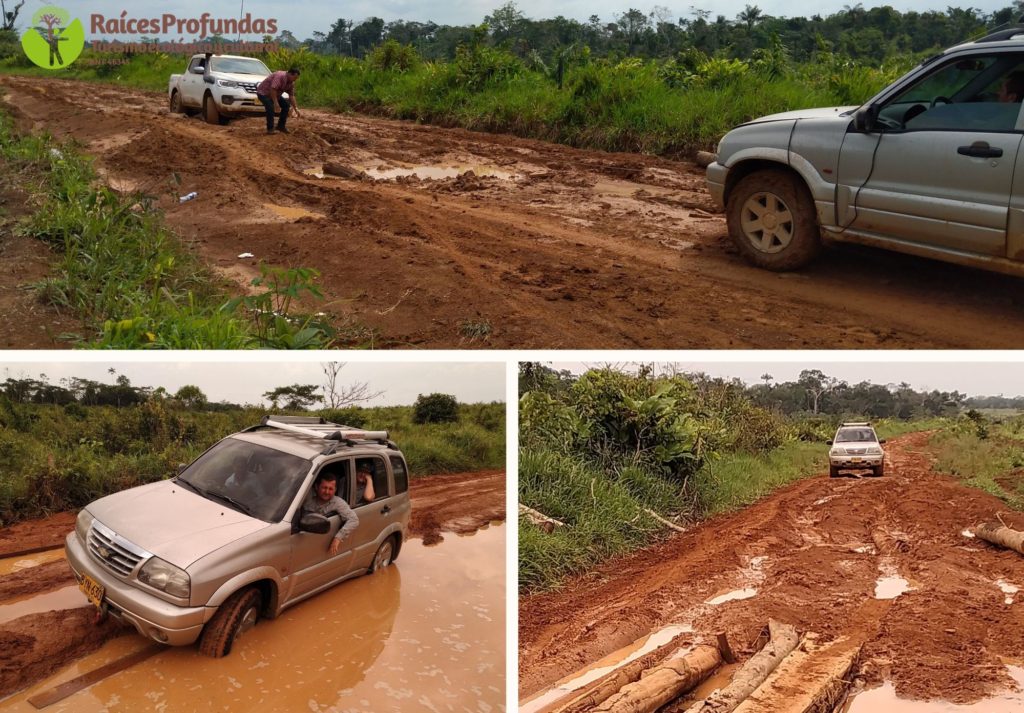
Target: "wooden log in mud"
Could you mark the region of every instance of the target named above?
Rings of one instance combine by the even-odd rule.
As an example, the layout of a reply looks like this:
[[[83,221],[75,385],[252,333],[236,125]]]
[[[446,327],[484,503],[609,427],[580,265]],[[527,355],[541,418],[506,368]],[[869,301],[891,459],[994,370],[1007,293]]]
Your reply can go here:
[[[591,710],[625,686],[638,680],[644,671],[653,667],[692,640],[692,633],[680,633],[666,643],[624,665],[615,668],[589,684],[570,694],[569,700],[563,699],[553,706],[542,709],[542,713],[583,713]]]
[[[530,507],[520,504],[519,507],[519,514],[525,517],[532,523],[544,531],[549,534],[553,531],[555,527],[564,527],[565,523],[550,517]]]
[[[769,620],[770,640],[762,649],[748,660],[733,677],[728,686],[715,691],[703,701],[694,704],[685,713],[731,713],[758,688],[777,667],[783,659],[795,649],[799,642],[799,636],[794,626]]]
[[[717,156],[715,153],[706,151],[697,151],[694,158],[695,162],[699,167],[704,168],[717,160]]]
[[[763,683],[739,706],[735,709],[734,713],[831,713],[845,696],[849,686],[849,675],[859,656],[861,644],[848,639],[839,639],[824,645],[819,645],[814,635],[808,635],[776,668]]]
[[[722,662],[721,654],[717,646],[698,645],[689,650],[682,651],[643,673],[640,680],[625,686],[598,706],[592,709],[596,713],[652,713],[673,699],[695,687],[712,673]]]
[[[1024,532],[1012,529],[1005,526],[1000,523],[985,523],[976,528],[974,534],[978,537],[996,545],[1024,554]]]

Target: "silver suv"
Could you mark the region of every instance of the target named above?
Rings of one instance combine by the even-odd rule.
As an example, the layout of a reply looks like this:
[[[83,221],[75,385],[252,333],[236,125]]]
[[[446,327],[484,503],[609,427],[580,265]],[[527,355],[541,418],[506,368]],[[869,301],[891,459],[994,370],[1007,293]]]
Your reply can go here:
[[[726,211],[730,234],[743,256],[758,266],[774,270],[795,269],[809,262],[819,250],[821,238],[874,246],[1015,275],[1024,275],[1024,174],[1021,141],[1024,131],[1024,28],[1012,28],[954,47],[930,58],[861,106],[793,111],[759,118],[728,132],[719,143],[716,160],[707,167],[707,184],[714,201]]]
[[[831,447],[829,453],[830,477],[839,477],[841,470],[870,470],[874,476],[879,477],[884,474],[884,452],[881,445],[885,443],[885,439],[879,439],[870,423],[864,422],[848,422],[840,425],[833,439],[826,442]]]
[[[396,559],[405,536],[411,512],[406,461],[386,431],[367,432],[312,417],[265,417],[260,424],[221,440],[171,479],[140,486],[93,501],[79,513],[75,530],[66,537],[67,558],[82,590],[103,616],[108,613],[134,626],[141,635],[168,645],[190,645],[198,639],[201,652],[215,657],[228,654],[236,638],[254,625],[259,617],[275,618],[283,609],[349,578],[386,567]],[[359,522],[336,556],[329,556],[330,541],[342,524],[339,516],[305,512],[303,506],[319,474],[335,474],[338,494],[350,504]],[[365,488],[357,488],[356,467],[371,474],[374,496],[370,503],[363,499]]]

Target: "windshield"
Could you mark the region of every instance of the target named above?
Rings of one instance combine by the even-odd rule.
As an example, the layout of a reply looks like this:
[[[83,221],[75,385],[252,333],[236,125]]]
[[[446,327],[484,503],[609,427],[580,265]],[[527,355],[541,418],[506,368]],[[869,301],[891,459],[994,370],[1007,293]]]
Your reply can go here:
[[[212,57],[211,71],[226,73],[258,75],[262,77],[270,74],[269,70],[263,62],[257,59],[243,58]]]
[[[871,428],[846,428],[838,431],[835,440],[836,443],[845,442],[875,442],[876,438],[875,434]]]
[[[197,459],[180,474],[177,480],[207,498],[226,505],[264,521],[277,522],[282,519],[310,468],[311,461],[270,448],[235,439],[229,438],[220,442]]]

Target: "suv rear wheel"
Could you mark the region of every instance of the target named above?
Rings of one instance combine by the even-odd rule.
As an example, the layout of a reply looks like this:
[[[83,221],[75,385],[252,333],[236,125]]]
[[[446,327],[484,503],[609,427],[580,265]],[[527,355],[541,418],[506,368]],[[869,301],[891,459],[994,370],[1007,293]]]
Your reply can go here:
[[[222,604],[203,630],[199,642],[199,649],[202,654],[216,658],[222,657],[229,654],[236,639],[254,626],[259,617],[262,600],[259,590],[253,587],[237,591]]]
[[[760,267],[777,271],[796,269],[809,263],[820,250],[821,241],[813,202],[804,184],[792,173],[774,169],[766,169],[754,172],[742,178],[730,193],[726,207],[729,232],[742,255],[749,261]]]

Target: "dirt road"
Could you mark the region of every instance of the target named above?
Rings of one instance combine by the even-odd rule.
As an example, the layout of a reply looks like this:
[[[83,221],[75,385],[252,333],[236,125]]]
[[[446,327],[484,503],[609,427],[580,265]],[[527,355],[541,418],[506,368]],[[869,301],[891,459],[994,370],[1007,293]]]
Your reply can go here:
[[[109,620],[98,628],[92,622],[93,610],[86,605],[60,549],[17,555],[13,553],[48,547],[60,547],[67,532],[74,528],[74,513],[61,513],[50,518],[25,522],[0,531],[0,698],[31,684],[72,661],[96,649],[109,639],[134,632]],[[444,532],[467,534],[505,520],[505,473],[501,471],[481,472],[418,477],[409,485],[414,510],[409,534],[427,544],[442,542]]]
[[[1008,524],[1024,522],[1020,514],[1007,513],[1000,500],[931,471],[927,433],[904,436],[890,443],[887,475],[880,479],[830,479],[826,476],[801,481],[740,512],[715,518],[660,545],[607,564],[585,580],[572,583],[559,592],[520,600],[520,700],[650,632],[670,624],[689,624],[700,637],[724,630],[737,648],[747,647],[770,617],[795,624],[802,631],[818,632],[825,641],[846,637],[863,645],[856,678],[869,688],[886,682],[902,698],[986,706],[969,710],[990,713],[1024,709],[987,702],[1015,688],[1011,666],[1024,661],[1024,603],[1013,587],[1024,589],[1024,557],[962,534],[1001,511]],[[881,704],[863,711],[962,710],[943,707],[903,708]]]
[[[6,104],[24,127],[79,139],[114,187],[158,193],[171,223],[212,264],[244,289],[260,260],[276,264],[311,266],[323,271],[327,310],[353,329],[350,338],[377,346],[478,348],[786,348],[1021,347],[1024,343],[1021,281],[871,250],[836,248],[804,273],[779,275],[753,269],[736,257],[703,186],[703,172],[692,164],[633,154],[588,151],[511,137],[315,111],[292,123],[292,135],[265,136],[261,119],[248,119],[221,128],[167,113],[165,96],[104,85],[0,76]],[[319,178],[315,175],[330,160],[366,171],[380,180]],[[179,205],[170,191],[199,193],[198,199]],[[405,175],[414,170],[437,177],[431,181]],[[182,182],[172,189],[169,182],[175,172]]]

